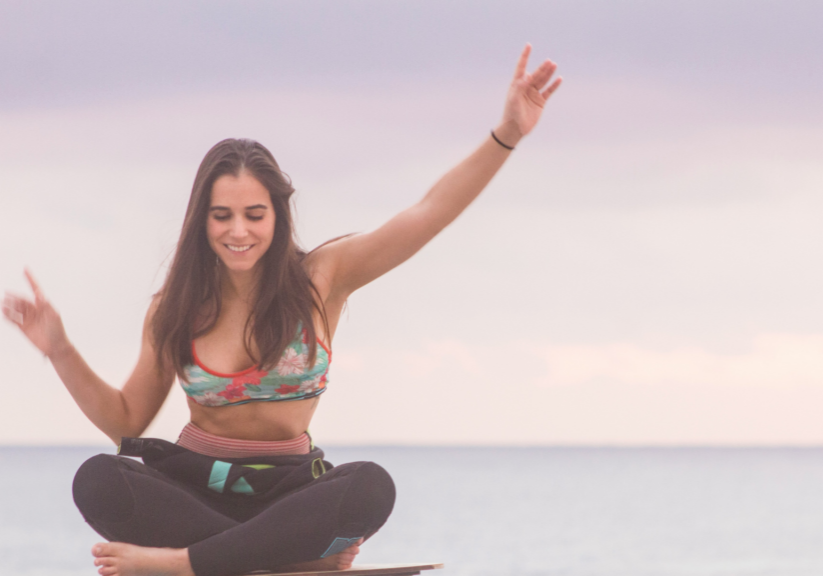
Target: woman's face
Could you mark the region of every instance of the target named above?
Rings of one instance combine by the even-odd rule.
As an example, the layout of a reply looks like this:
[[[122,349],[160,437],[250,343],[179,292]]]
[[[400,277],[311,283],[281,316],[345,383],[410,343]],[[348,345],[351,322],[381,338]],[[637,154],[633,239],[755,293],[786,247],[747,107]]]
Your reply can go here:
[[[225,175],[218,178],[213,185],[209,212],[207,222],[207,235],[210,246],[229,270],[239,272],[252,270],[271,245],[275,227],[275,214],[268,190],[249,173],[241,172],[239,176]]]

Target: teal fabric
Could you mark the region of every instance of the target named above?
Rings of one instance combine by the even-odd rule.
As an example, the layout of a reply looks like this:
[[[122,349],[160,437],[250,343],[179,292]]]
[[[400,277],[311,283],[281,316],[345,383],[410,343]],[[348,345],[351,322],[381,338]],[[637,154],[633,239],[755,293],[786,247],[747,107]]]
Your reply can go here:
[[[325,558],[332,555],[342,552],[351,546],[357,543],[363,536],[358,536],[360,537],[346,538],[336,537],[327,550],[322,554],[321,558]]]
[[[208,488],[219,493],[223,493],[231,465],[230,463],[217,460],[213,464],[208,483]]]
[[[235,493],[246,494],[254,494],[254,490],[244,478],[240,477],[233,485],[230,490]]]

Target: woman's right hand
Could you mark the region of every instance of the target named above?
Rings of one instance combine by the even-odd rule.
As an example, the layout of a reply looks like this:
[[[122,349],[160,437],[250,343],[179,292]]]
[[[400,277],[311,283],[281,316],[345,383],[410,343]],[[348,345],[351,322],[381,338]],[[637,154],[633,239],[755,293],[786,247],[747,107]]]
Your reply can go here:
[[[17,325],[28,339],[46,356],[50,358],[72,348],[66,334],[60,316],[43,295],[41,289],[28,270],[24,270],[25,276],[31,287],[34,295],[34,301],[6,292],[3,302],[3,314],[8,320]]]

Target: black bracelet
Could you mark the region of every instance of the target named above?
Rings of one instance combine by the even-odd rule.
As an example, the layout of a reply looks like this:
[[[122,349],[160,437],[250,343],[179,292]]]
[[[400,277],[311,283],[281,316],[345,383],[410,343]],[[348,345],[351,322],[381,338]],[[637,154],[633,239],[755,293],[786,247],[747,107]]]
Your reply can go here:
[[[490,133],[492,137],[498,144],[506,149],[511,151],[515,150],[515,148],[504,143],[500,140],[499,140],[492,129]]]

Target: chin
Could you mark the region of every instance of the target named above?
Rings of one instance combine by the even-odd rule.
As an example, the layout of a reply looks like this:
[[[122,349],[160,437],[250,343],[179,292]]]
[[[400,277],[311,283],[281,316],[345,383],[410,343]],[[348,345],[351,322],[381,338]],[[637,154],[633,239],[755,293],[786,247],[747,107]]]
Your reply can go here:
[[[220,257],[221,266],[230,271],[239,272],[248,271],[254,268],[261,262],[259,258],[253,260],[251,259],[246,260],[234,258],[230,255],[228,258]]]
[[[255,268],[257,263],[233,263],[229,264],[224,262],[225,268],[230,271],[235,272],[247,272],[251,271]]]

